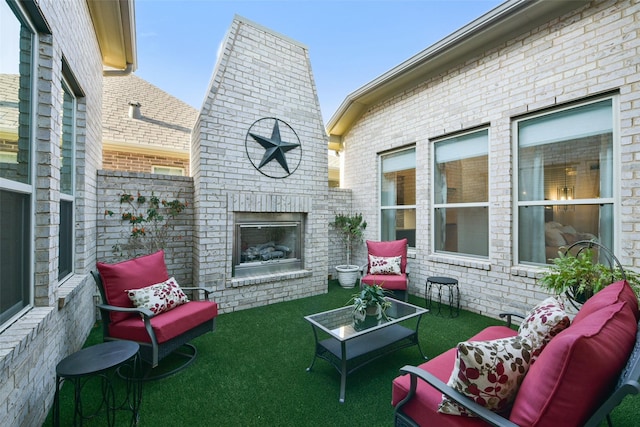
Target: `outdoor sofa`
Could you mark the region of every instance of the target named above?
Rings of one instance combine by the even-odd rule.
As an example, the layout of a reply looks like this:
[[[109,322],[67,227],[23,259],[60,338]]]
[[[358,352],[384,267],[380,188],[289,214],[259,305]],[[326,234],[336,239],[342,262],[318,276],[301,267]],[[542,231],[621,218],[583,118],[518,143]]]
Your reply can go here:
[[[518,341],[519,332],[507,326],[488,327],[458,346],[418,366],[404,366],[392,386],[392,404],[395,408],[395,425],[400,426],[514,426],[597,426],[617,406],[627,394],[637,394],[640,389],[638,382],[640,375],[640,344],[638,340],[638,324],[639,314],[637,297],[625,280],[609,285],[585,302],[569,326],[563,316],[555,316],[558,322],[547,329],[547,343],[536,354],[536,358],[515,382],[514,398],[500,411],[494,412],[479,404],[479,390],[471,388],[478,379],[470,380],[463,374],[471,367],[459,362],[469,359],[457,354],[461,348],[469,355],[474,347],[485,348],[483,355],[473,354],[485,362],[501,350],[496,348],[487,352],[487,343],[495,342]],[[506,356],[506,371],[517,371],[522,360],[517,350]],[[467,382],[467,393],[471,392],[472,399],[446,384],[454,376]],[[449,397],[442,410],[452,407],[472,416],[453,415],[438,411],[443,404],[443,394]],[[498,387],[505,386],[512,380],[498,380],[505,372],[495,372],[493,377]],[[547,323],[551,319],[544,313],[545,307],[539,305],[537,314]],[[527,329],[527,324],[521,324],[519,330]],[[496,387],[484,389],[493,393]],[[479,370],[472,370],[474,378]],[[455,366],[457,374],[452,375]]]

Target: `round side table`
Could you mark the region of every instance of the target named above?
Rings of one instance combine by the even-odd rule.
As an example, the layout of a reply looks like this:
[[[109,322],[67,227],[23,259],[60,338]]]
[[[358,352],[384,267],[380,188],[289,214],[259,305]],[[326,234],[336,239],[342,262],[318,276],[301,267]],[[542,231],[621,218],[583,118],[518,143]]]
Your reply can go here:
[[[460,296],[458,284],[458,280],[450,277],[434,276],[427,278],[426,285],[425,303],[428,309],[432,310],[432,306],[434,303],[434,292],[436,292],[438,307],[436,314],[438,315],[442,315],[441,310],[443,303],[443,291],[447,292],[446,293],[445,297],[449,307],[449,317],[456,317],[459,315],[460,305]]]
[[[54,426],[60,426],[60,389],[63,382],[67,381],[74,385],[74,412],[73,425],[82,425],[84,421],[94,417],[103,411],[106,411],[107,425],[114,426],[116,422],[116,410],[132,411],[131,425],[137,425],[142,395],[142,381],[138,380],[141,370],[141,359],[139,355],[139,344],[129,341],[110,341],[83,349],[68,356],[58,363],[56,367],[56,387],[54,399],[53,418]],[[96,411],[88,415],[83,412],[82,390],[88,381],[97,377],[101,383],[102,399]],[[116,401],[116,394],[114,388],[114,381],[116,377],[125,381],[126,396],[121,400]]]

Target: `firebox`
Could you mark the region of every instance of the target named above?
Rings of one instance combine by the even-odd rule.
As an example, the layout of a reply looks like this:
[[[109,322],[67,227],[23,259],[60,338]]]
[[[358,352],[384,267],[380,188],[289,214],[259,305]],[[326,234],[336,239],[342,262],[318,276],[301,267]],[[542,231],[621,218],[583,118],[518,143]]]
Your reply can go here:
[[[303,269],[303,244],[304,218],[302,213],[250,213],[243,212],[235,214],[233,258],[233,277],[239,278],[297,270]]]

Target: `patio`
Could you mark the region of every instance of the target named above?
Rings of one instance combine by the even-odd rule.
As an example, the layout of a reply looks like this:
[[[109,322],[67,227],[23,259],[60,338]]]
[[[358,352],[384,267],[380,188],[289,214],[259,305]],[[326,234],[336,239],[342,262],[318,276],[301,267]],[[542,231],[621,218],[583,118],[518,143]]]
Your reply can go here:
[[[304,426],[308,425],[373,426],[392,425],[391,382],[404,364],[419,364],[421,359],[416,347],[404,349],[382,358],[352,374],[347,382],[347,397],[344,404],[338,403],[339,375],[332,366],[324,361],[317,361],[312,372],[306,372],[313,355],[313,336],[311,328],[303,319],[304,315],[343,306],[354,291],[341,288],[336,281],[330,281],[327,294],[219,315],[217,332],[200,337],[194,341],[198,349],[198,358],[192,366],[170,378],[144,384],[140,425],[235,425]],[[419,333],[423,350],[428,357],[437,355],[486,326],[500,324],[502,321],[461,310],[460,316],[454,319],[427,314],[422,321]],[[615,426],[633,426],[640,415],[639,397],[626,399],[611,416]],[[70,424],[71,406],[70,386],[63,388],[62,426]],[[99,330],[95,327],[85,345],[94,345],[101,341]],[[424,306],[424,299],[411,296],[410,303]],[[118,420],[118,425],[126,424],[126,420]]]

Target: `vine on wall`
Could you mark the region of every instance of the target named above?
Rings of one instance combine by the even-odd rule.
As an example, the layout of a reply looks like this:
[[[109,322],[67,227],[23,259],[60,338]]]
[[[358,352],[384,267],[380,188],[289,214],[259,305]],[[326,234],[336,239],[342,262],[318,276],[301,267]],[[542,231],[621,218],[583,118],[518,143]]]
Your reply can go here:
[[[188,206],[188,202],[182,201],[178,198],[169,201],[159,198],[153,193],[148,197],[138,192],[136,197],[128,193],[124,193],[119,197],[121,220],[129,225],[123,237],[127,242],[112,245],[113,252],[116,256],[127,259],[155,252],[161,249],[165,249],[169,239],[182,239],[174,231],[176,220],[179,216]],[[114,212],[106,209],[105,216],[113,216]]]

